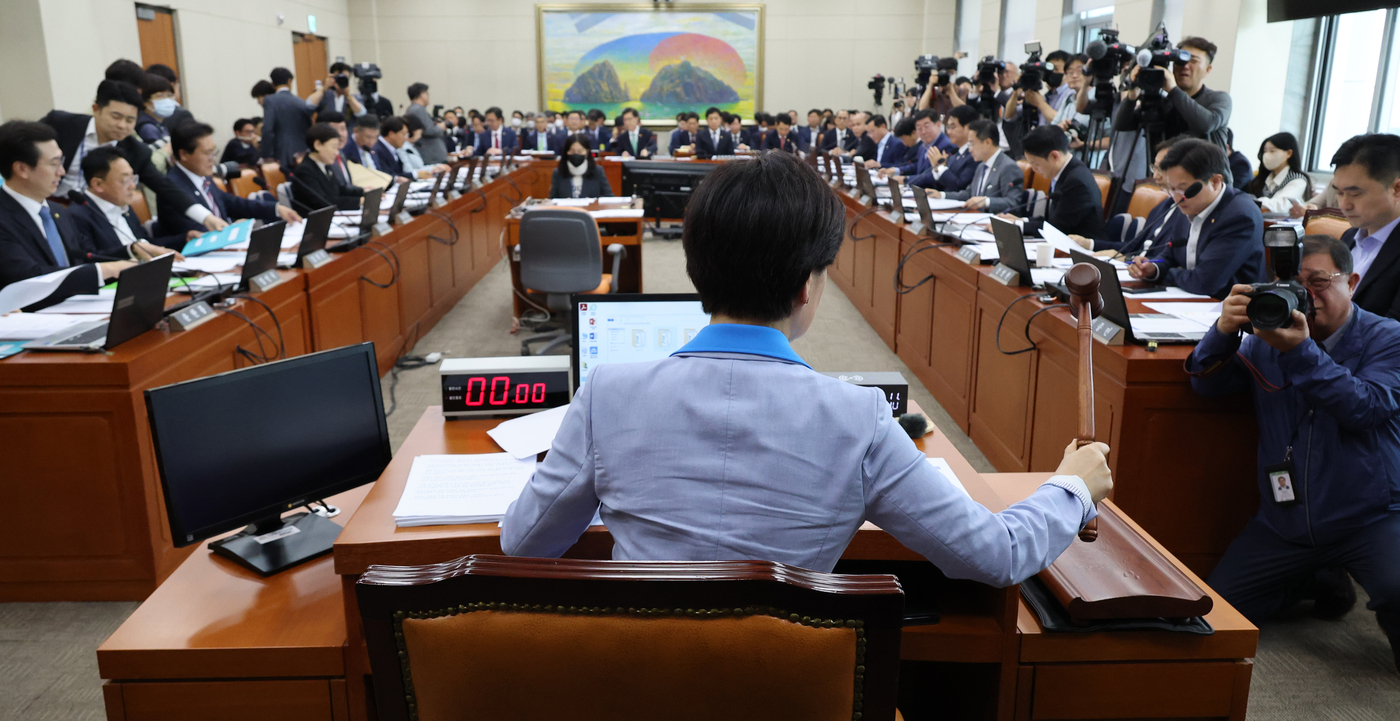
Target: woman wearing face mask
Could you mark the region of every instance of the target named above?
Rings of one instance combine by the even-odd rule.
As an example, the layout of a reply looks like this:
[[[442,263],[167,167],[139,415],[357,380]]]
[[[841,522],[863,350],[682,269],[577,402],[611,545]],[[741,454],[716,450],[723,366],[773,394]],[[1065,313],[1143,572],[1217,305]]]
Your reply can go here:
[[[1301,171],[1301,160],[1297,139],[1291,133],[1281,132],[1266,139],[1261,146],[1259,157],[1261,168],[1257,175],[1245,188],[1246,192],[1256,197],[1263,212],[1289,213],[1296,201],[1301,204],[1312,195],[1310,177]]]
[[[162,122],[175,113],[179,106],[174,97],[174,90],[169,81],[159,75],[147,74],[144,78],[141,91],[145,109],[139,112],[135,130],[145,143],[156,148],[163,146],[169,140],[169,132]]]
[[[578,198],[611,197],[613,193],[605,174],[596,164],[590,152],[586,139],[581,134],[568,136],[565,142],[566,151],[553,175],[550,198]]]

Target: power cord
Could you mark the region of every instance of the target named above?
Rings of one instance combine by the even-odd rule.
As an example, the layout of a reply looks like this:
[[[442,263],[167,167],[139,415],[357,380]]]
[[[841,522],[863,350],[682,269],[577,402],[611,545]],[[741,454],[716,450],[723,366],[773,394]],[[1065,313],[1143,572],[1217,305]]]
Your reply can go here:
[[[269,343],[273,342],[271,336],[267,331],[256,324],[251,318],[239,311],[229,308],[214,306],[215,310],[230,315],[243,321],[254,331],[254,337],[258,345],[259,353],[254,354],[251,350],[243,348],[241,344],[236,347],[236,351],[255,364],[264,364],[270,362],[261,335],[267,335]]]
[[[1052,304],[1037,310],[1027,319],[1023,333],[1025,338],[1030,345],[1026,348],[1010,351],[1003,349],[1000,343],[1000,335],[1003,324],[1012,307],[1024,300],[1033,299],[1037,296],[1028,294],[1020,297],[1011,302],[1004,311],[998,323],[994,338],[998,351],[1005,355],[1016,355],[1038,350],[1038,346],[1029,335],[1029,329],[1034,319],[1042,313],[1057,308],[1068,308],[1069,304]]]
[[[862,211],[854,216],[847,232],[848,237],[853,241],[857,242],[867,240],[875,237],[874,232],[868,235],[857,237],[854,233],[857,225],[861,219],[879,210],[879,205],[875,205]]]
[[[912,257],[928,250],[959,245],[955,242],[934,242],[930,243],[931,239],[921,239],[912,246],[899,261],[894,278],[897,294],[902,295],[907,294],[927,283],[934,278],[935,274],[930,274],[913,285],[905,285],[902,280],[903,270],[906,264]]]
[[[287,358],[284,335],[279,320],[270,306],[262,300],[251,295],[245,294],[236,294],[232,297],[248,300],[257,303],[263,307],[274,322],[278,335],[279,358]]]

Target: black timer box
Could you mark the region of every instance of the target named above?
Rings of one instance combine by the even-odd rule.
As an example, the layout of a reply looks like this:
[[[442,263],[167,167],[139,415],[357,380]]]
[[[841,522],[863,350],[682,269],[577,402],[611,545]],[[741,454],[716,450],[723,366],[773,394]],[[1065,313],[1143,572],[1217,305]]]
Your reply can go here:
[[[856,385],[879,388],[884,392],[889,402],[894,416],[898,417],[908,412],[908,383],[900,372],[826,372],[822,374]]]
[[[442,389],[443,414],[447,417],[467,417],[530,413],[566,405],[570,402],[570,357],[563,355],[546,356],[517,356],[442,360],[439,367]]]

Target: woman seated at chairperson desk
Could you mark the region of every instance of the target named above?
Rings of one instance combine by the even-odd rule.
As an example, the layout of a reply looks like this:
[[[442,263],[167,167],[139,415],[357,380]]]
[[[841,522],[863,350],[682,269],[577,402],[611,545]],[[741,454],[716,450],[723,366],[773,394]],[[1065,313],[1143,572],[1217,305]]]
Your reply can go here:
[[[316,123],[306,131],[306,141],[309,151],[292,173],[291,182],[291,191],[294,207],[298,212],[305,213],[334,204],[339,210],[356,210],[360,208],[363,189],[355,186],[342,184],[332,169],[339,156],[341,139],[338,131],[328,123]]]
[[[614,195],[605,173],[597,166],[585,138],[576,134],[568,137],[565,142],[566,150],[553,174],[550,193],[550,198],[583,198],[610,197]]]
[[[500,545],[510,555],[559,557],[579,539],[598,508],[614,540],[613,557],[620,560],[771,560],[829,573],[862,523],[870,520],[951,576],[1001,586],[1017,583],[1050,565],[1069,545],[1112,485],[1102,443],[1067,451],[1057,473],[1027,499],[995,514],[971,499],[935,469],[892,416],[888,402],[878,389],[859,387],[814,372],[789,346],[810,328],[844,232],[844,206],[817,174],[790,153],[767,153],[751,161],[719,165],[694,192],[686,212],[683,241],[688,273],[712,322],[672,356],[658,361],[597,366],[576,394],[548,454],[504,518]]]

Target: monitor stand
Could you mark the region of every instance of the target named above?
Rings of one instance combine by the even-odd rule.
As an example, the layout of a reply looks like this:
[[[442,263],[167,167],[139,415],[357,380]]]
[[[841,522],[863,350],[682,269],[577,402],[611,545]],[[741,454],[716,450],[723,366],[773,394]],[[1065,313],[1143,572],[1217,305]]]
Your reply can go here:
[[[266,576],[273,574],[330,552],[333,544],[342,529],[341,525],[315,514],[301,513],[284,518],[276,516],[256,521],[237,534],[209,544],[213,553],[229,558]]]

